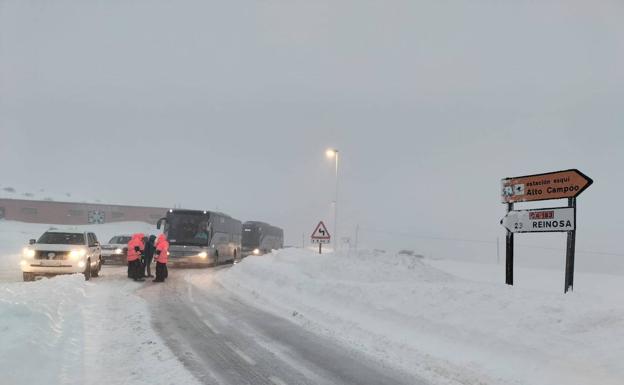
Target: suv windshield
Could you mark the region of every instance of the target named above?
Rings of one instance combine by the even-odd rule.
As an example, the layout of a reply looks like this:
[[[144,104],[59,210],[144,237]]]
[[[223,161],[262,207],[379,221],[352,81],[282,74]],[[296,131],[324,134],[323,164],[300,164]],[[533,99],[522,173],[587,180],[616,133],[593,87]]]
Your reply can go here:
[[[168,215],[168,229],[167,233],[169,242],[172,244],[179,244],[204,246],[208,245],[211,237],[210,232],[209,219],[207,215],[201,214],[178,214]]]
[[[47,244],[57,244],[80,245],[84,245],[85,241],[84,234],[80,233],[49,232],[45,232],[39,239],[36,243]]]
[[[130,241],[131,237],[129,236],[115,236],[110,239],[109,244],[126,244]]]

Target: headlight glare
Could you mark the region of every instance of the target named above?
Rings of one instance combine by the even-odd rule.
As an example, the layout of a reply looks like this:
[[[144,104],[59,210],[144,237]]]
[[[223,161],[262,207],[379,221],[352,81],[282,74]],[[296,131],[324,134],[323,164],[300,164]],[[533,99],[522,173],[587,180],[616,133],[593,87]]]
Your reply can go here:
[[[257,248],[253,250],[253,254],[255,255],[259,255],[260,254],[260,250]]]
[[[24,248],[23,251],[23,256],[26,258],[34,258],[35,254],[36,254],[35,250],[28,248]]]
[[[207,258],[208,255],[207,252],[203,251],[205,252],[201,252],[197,255],[201,258]]]
[[[69,255],[70,259],[76,260],[85,256],[86,254],[86,250],[82,249],[78,249],[80,250],[74,250],[70,251]]]
[[[120,248],[118,248],[114,250],[114,254],[118,255],[122,254],[123,250]]]

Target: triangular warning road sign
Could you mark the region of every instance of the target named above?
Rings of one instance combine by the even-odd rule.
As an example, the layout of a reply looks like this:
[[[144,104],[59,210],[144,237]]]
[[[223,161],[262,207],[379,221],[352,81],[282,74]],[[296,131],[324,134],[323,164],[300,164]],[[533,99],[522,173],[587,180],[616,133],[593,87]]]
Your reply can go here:
[[[321,220],[312,234],[311,238],[314,240],[315,239],[319,239],[328,240],[332,237],[331,236],[325,225]]]

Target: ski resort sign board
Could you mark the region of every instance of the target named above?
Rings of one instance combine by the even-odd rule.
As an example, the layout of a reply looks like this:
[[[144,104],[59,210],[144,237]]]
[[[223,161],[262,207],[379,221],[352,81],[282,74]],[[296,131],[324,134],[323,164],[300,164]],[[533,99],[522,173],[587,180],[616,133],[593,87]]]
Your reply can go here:
[[[554,172],[517,177],[503,179],[501,184],[502,194],[502,203],[508,203],[569,198],[575,198],[579,195],[593,183],[593,180],[578,170],[573,169]]]
[[[575,230],[575,208],[567,207],[536,209],[511,211],[501,220],[501,224],[511,232],[516,233],[541,232],[563,232]]]

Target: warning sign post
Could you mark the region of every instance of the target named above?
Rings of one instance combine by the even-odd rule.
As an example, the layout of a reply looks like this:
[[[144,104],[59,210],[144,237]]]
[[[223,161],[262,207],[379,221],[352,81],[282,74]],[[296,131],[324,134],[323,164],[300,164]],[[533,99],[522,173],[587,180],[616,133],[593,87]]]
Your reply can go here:
[[[322,254],[322,245],[331,243],[331,236],[325,225],[323,221],[320,221],[313,232],[311,236],[311,242],[314,244],[319,244],[319,254]]]

